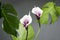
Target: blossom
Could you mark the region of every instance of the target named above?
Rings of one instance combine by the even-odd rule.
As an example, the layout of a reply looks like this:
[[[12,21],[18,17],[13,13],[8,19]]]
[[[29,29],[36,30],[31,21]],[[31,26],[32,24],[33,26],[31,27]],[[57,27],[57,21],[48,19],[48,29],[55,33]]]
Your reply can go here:
[[[29,15],[24,15],[20,20],[20,21],[24,26],[26,29],[31,22],[32,22],[32,18],[30,14],[30,13],[29,11]]]
[[[42,9],[38,7],[34,7],[33,9],[32,7],[32,13],[36,15],[36,16],[38,20],[42,15],[43,11]]]

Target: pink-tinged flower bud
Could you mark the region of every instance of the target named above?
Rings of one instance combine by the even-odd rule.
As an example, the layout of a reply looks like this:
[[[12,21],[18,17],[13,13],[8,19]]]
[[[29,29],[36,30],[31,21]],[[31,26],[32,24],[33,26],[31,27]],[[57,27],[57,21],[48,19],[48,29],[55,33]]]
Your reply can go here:
[[[41,15],[42,17],[43,10],[42,9],[38,7],[34,7],[33,9],[32,7],[32,13],[36,15],[37,19],[40,19]]]
[[[24,15],[20,20],[20,21],[24,26],[26,29],[28,26],[32,21],[32,16],[31,18],[30,13],[29,11],[29,15]]]

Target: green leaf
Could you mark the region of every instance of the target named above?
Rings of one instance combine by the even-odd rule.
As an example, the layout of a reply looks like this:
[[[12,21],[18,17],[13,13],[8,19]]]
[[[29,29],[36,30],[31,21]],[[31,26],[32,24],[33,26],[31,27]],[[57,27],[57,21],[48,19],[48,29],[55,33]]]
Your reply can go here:
[[[3,4],[2,7],[3,10],[5,10],[6,14],[9,13],[11,14],[9,15],[17,16],[18,16],[18,15],[14,7],[10,4]]]
[[[60,16],[60,6],[55,6],[56,12],[57,12],[57,16]]]
[[[51,18],[51,23],[53,23],[57,20],[56,11],[54,7],[54,3],[53,2],[49,2],[42,7],[43,13],[40,19],[40,23],[43,24],[47,24],[49,21],[49,13],[51,15],[52,19]]]
[[[12,36],[12,39],[15,40],[26,40],[26,34],[27,32],[25,28],[21,23],[19,26],[19,29],[17,30],[19,35],[20,36],[16,37]],[[32,27],[32,26],[29,25],[28,28],[28,40],[32,40],[32,39],[34,36],[34,31]]]
[[[2,7],[2,14],[4,18],[3,25],[3,27],[4,31],[15,36],[17,36],[17,31],[15,30],[19,28],[19,20],[17,16],[18,16],[17,13],[14,8],[11,4],[4,4]]]
[[[57,18],[56,11],[53,7],[51,12],[50,10],[51,20],[52,25],[56,20],[57,22]]]

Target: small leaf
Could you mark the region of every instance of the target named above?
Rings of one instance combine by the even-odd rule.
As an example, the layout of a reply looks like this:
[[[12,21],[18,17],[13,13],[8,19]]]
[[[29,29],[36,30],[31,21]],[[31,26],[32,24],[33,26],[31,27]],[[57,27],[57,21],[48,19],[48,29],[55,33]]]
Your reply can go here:
[[[56,12],[57,12],[57,16],[60,16],[60,6],[55,6]]]
[[[51,23],[53,23],[57,20],[56,11],[54,8],[54,3],[52,2],[50,2],[46,4],[42,7],[43,13],[40,19],[41,24],[46,24],[50,21],[48,20],[49,18],[49,14],[50,14],[52,18]]]
[[[17,31],[15,30],[19,28],[19,20],[17,16],[18,16],[17,13],[11,4],[4,4],[2,7],[2,12],[4,19],[3,23],[3,27],[4,31],[15,36],[17,36]]]
[[[19,36],[17,37],[12,36],[13,40],[26,40],[26,34],[27,32],[25,28],[21,23],[18,30],[18,32]],[[33,29],[29,24],[28,29],[28,40],[32,40],[33,36],[34,38],[34,33]]]

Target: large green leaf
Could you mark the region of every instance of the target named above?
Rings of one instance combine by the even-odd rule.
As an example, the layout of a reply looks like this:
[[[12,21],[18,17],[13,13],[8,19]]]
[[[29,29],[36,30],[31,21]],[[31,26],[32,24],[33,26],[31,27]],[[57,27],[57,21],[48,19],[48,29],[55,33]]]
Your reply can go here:
[[[53,2],[49,2],[42,7],[43,13],[40,19],[40,23],[43,24],[47,24],[49,21],[49,15],[50,13],[52,20],[51,18],[51,23],[53,23],[57,20],[56,11],[54,7],[54,3]]]
[[[60,16],[60,6],[55,6],[56,12],[57,12],[57,16]]]
[[[17,13],[11,4],[5,4],[3,5],[2,6],[2,14],[4,18],[3,25],[3,27],[4,31],[15,36],[17,36],[17,31],[15,30],[19,28],[19,21],[17,15],[18,17]]]
[[[27,32],[25,28],[21,23],[19,26],[19,29],[17,30],[19,35],[20,36],[16,37],[12,36],[12,39],[15,40],[26,40],[26,34]],[[32,40],[32,39],[34,36],[34,31],[32,27],[32,26],[29,25],[28,28],[28,40]]]

